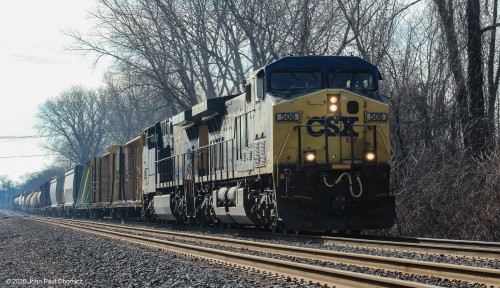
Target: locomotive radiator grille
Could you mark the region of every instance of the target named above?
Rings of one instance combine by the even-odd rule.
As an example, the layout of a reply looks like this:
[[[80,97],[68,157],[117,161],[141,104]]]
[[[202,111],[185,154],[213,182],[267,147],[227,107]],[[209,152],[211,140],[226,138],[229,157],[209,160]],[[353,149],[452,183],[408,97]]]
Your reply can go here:
[[[266,165],[266,155],[265,138],[261,140],[255,142],[254,151],[254,167],[258,168],[259,167],[265,167]]]

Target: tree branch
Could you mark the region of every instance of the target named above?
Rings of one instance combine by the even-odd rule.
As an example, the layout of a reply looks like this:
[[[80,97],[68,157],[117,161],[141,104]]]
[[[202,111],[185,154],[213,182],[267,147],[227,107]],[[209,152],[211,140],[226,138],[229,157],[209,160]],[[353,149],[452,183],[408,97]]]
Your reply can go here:
[[[496,23],[496,24],[485,27],[480,30],[480,34],[482,34],[490,30],[492,30],[498,27],[500,27],[500,23]]]

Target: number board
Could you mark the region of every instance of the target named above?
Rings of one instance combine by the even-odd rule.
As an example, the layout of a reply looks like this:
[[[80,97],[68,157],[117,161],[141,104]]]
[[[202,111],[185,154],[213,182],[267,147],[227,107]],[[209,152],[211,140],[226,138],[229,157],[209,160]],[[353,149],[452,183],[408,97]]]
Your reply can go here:
[[[299,121],[300,119],[300,113],[298,112],[293,112],[291,113],[276,113],[276,121]]]
[[[369,112],[365,113],[365,121],[387,121],[388,116],[387,113],[367,113]]]

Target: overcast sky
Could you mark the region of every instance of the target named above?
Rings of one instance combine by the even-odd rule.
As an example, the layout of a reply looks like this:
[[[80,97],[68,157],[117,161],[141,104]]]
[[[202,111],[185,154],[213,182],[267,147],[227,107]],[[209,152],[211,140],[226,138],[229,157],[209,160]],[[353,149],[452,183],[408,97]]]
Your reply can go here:
[[[63,34],[61,30],[74,29],[84,32],[91,26],[86,13],[96,5],[96,0],[0,0],[0,147],[0,175],[6,175],[16,182],[22,174],[40,170],[53,160],[45,156],[27,157],[18,156],[43,155],[49,153],[41,149],[42,138],[14,139],[5,139],[9,136],[28,136],[38,134],[34,127],[36,120],[35,115],[39,105],[51,97],[55,97],[72,85],[82,85],[89,88],[98,87],[101,82],[104,63],[94,70],[92,66],[94,58],[90,56],[85,57],[76,52],[64,50],[71,43],[71,39]]]

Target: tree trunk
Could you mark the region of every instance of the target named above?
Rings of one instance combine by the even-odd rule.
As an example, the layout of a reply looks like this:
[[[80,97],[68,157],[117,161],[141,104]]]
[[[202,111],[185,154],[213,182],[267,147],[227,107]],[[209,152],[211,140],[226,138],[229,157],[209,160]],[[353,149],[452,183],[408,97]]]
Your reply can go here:
[[[454,21],[453,0],[447,3],[446,0],[434,0],[437,6],[439,15],[442,23],[445,36],[448,53],[448,63],[452,72],[456,86],[457,86],[456,97],[458,108],[459,120],[463,130],[463,138],[465,147],[470,147],[470,127],[469,122],[470,118],[468,112],[467,90],[463,66],[460,55],[458,42],[457,38],[457,34],[454,27]]]
[[[480,3],[476,0],[467,0],[467,29],[468,27],[467,40],[468,68],[468,80],[470,103],[470,109],[472,130],[471,133],[472,139],[471,147],[474,153],[478,154],[484,150],[486,142],[488,138],[488,132],[486,120],[483,86],[482,47],[480,21]]]

